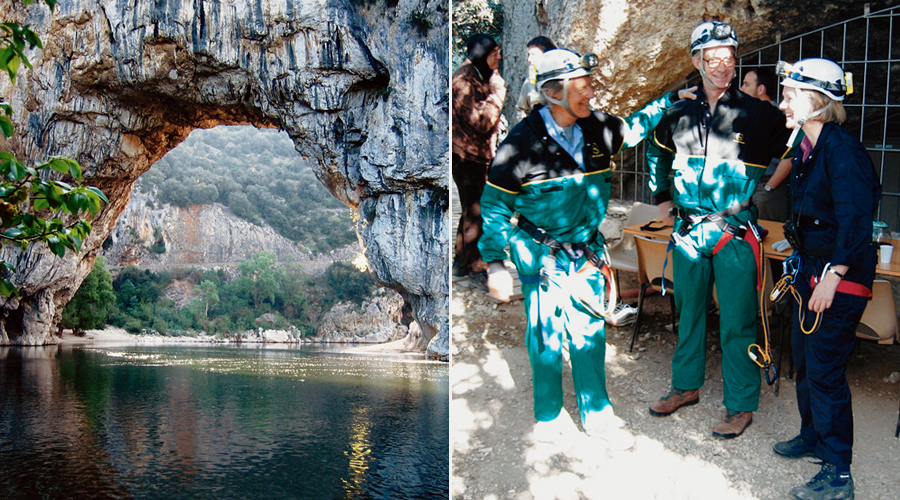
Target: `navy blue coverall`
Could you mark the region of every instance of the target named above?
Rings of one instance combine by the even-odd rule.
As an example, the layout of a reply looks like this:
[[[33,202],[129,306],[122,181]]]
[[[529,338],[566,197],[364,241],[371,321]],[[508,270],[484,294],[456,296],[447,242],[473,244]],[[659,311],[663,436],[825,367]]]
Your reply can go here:
[[[801,269],[794,284],[803,300],[800,305],[795,304],[791,337],[793,357],[796,369],[796,390],[801,422],[801,436],[805,444],[814,449],[817,457],[835,466],[850,466],[853,437],[851,396],[846,377],[847,362],[855,341],[855,331],[869,299],[862,296],[844,293],[838,288],[831,306],[823,312],[819,329],[807,336],[800,329],[801,307],[806,318],[805,329],[810,329],[815,314],[807,309],[812,292],[811,277],[820,277],[826,264],[849,266],[842,281],[860,284],[871,290],[876,264],[876,248],[872,242],[873,222],[881,196],[881,186],[871,159],[862,144],[837,124],[829,122],[825,125],[810,155],[803,161],[803,152],[798,150],[791,175],[792,219],[798,226],[803,249],[793,251],[801,259]]]

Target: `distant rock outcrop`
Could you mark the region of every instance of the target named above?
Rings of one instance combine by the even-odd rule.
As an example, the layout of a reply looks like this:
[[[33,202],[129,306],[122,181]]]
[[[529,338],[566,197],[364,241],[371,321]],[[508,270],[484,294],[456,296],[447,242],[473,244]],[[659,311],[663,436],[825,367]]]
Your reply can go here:
[[[218,265],[236,264],[260,251],[269,251],[275,254],[279,261],[311,261],[311,255],[267,225],[255,225],[236,216],[228,208],[218,204],[194,205],[183,208],[157,202],[155,198],[139,191],[135,191],[128,206],[109,235],[108,248],[103,251],[110,266],[140,265],[146,267],[196,265],[204,267],[214,267]]]
[[[349,302],[341,302],[326,313],[316,330],[316,341],[325,342],[381,343],[405,338],[409,333],[408,327],[403,324],[404,317],[403,310],[404,301],[401,296],[392,290],[380,289],[371,299],[367,299],[360,305]]]
[[[21,292],[17,298],[0,299],[0,344],[39,344],[55,342],[51,333],[65,304],[92,267],[95,256],[128,203],[136,178],[195,129],[227,124],[246,124],[284,129],[320,179],[337,198],[360,213],[358,232],[367,258],[380,282],[399,291],[410,303],[432,355],[445,357],[449,354],[448,204],[448,82],[448,2],[441,0],[384,0],[324,3],[310,0],[260,0],[253,2],[186,0],[117,2],[109,0],[69,0],[57,3],[54,14],[37,2],[26,9],[20,1],[0,0],[5,19],[31,25],[44,40],[44,50],[28,52],[34,69],[22,69],[14,85],[2,78],[0,96],[13,105],[17,134],[3,146],[28,164],[57,154],[72,157],[82,164],[87,182],[102,189],[111,201],[93,222],[94,229],[81,252],[58,260],[40,246],[22,254],[6,245],[2,257],[18,270],[12,280]]]

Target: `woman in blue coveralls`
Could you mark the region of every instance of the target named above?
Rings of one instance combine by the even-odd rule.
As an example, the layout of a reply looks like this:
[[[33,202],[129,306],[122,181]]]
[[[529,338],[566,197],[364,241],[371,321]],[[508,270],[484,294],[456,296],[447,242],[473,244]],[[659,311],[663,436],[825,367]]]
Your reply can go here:
[[[526,343],[532,368],[536,441],[554,441],[564,433],[565,421],[562,386],[562,345],[568,340],[577,401],[584,431],[616,448],[628,448],[635,443],[632,436],[620,428],[621,422],[613,413],[605,386],[605,328],[598,297],[603,297],[608,281],[599,270],[604,241],[598,231],[606,212],[611,182],[610,157],[625,147],[634,147],[653,129],[673,98],[663,97],[624,119],[591,109],[590,100],[595,96],[589,70],[597,64],[596,55],[582,56],[564,49],[548,50],[537,65],[537,86],[544,104],[518,123],[498,149],[481,200],[484,233],[478,244],[484,260],[489,263],[488,288],[499,300],[509,300],[513,282],[504,266],[507,244],[520,276],[527,319]],[[692,97],[692,88],[679,92]],[[511,220],[515,212],[519,214],[515,226]]]
[[[851,396],[846,377],[847,362],[855,341],[855,331],[869,299],[876,266],[876,249],[872,242],[873,221],[881,196],[881,188],[876,171],[864,146],[840,126],[847,117],[841,103],[847,93],[844,71],[828,59],[805,59],[791,66],[783,65],[783,99],[779,108],[785,111],[788,128],[803,129],[805,137],[794,161],[791,178],[792,218],[784,228],[795,249],[785,268],[798,269],[793,284],[802,299],[795,308],[791,335],[793,356],[796,369],[796,391],[801,420],[800,434],[791,440],[775,443],[774,452],[789,459],[816,455],[822,462],[820,472],[807,484],[793,488],[790,493],[797,499],[852,499],[854,487],[850,471],[853,436]]]

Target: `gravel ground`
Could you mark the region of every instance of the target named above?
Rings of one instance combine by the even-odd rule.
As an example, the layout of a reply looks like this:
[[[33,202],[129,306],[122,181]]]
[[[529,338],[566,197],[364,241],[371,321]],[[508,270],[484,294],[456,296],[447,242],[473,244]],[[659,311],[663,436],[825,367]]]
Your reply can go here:
[[[529,363],[524,343],[524,315],[521,301],[496,306],[485,293],[455,285],[452,296],[451,496],[456,499],[498,500],[503,499],[785,499],[791,487],[807,482],[820,468],[812,459],[787,460],[773,454],[772,446],[777,440],[790,439],[800,430],[793,381],[783,378],[778,393],[763,381],[760,408],[748,430],[738,439],[724,441],[712,438],[712,429],[723,415],[721,363],[717,332],[709,332],[707,378],[699,403],[662,419],[649,416],[647,407],[669,389],[675,336],[664,327],[668,321],[668,298],[648,297],[641,337],[632,354],[628,352],[632,327],[608,328],[607,379],[613,405],[637,444],[629,451],[609,450],[601,442],[578,432],[578,417],[569,369],[564,370],[565,407],[574,422],[568,437],[557,443],[536,443],[530,438],[534,422]],[[900,398],[896,372],[900,372],[900,347],[864,343],[852,354],[848,371],[853,397],[855,437],[853,472],[857,499],[900,499],[900,439],[894,438]],[[634,276],[622,274],[622,288],[634,287]],[[717,318],[710,318],[710,327],[717,325]]]

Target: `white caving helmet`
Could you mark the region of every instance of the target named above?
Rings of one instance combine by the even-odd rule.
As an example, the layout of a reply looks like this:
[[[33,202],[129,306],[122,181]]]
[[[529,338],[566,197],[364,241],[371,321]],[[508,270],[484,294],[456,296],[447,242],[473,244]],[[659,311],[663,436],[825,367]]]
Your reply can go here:
[[[811,58],[802,60],[792,65],[780,60],[777,66],[777,73],[784,78],[781,83],[785,87],[819,91],[835,101],[843,101],[844,97],[851,92],[848,88],[851,84],[848,80],[842,68],[831,60],[819,58]]]
[[[702,50],[707,48],[723,46],[730,46],[737,50],[739,43],[733,28],[729,24],[718,21],[708,21],[700,24],[693,31],[691,37],[690,52],[692,53],[697,50]]]
[[[852,94],[852,74],[844,72],[842,68],[831,60],[820,58],[812,58],[802,60],[792,65],[783,61],[778,62],[776,68],[776,74],[784,79],[781,82],[782,86],[796,89],[818,91],[830,98],[827,105],[797,120],[797,126],[788,141],[787,145],[792,146],[798,132],[807,121],[824,113],[836,101],[843,101],[845,95]]]
[[[536,66],[536,85],[540,93],[543,102],[561,106],[574,116],[569,106],[568,99],[568,93],[569,81],[572,79],[591,75],[591,69],[598,65],[599,60],[595,54],[586,54],[582,56],[575,52],[565,49],[552,49],[545,52]],[[561,80],[563,84],[563,96],[561,100],[551,98],[543,87],[549,81]]]
[[[693,55],[696,51],[700,51],[700,57],[703,58],[703,51],[708,48],[727,46],[733,47],[735,54],[739,45],[736,35],[731,25],[718,21],[706,21],[695,27],[691,35],[690,52]],[[711,84],[712,82],[707,78],[705,69],[701,63],[699,70],[702,78]]]

